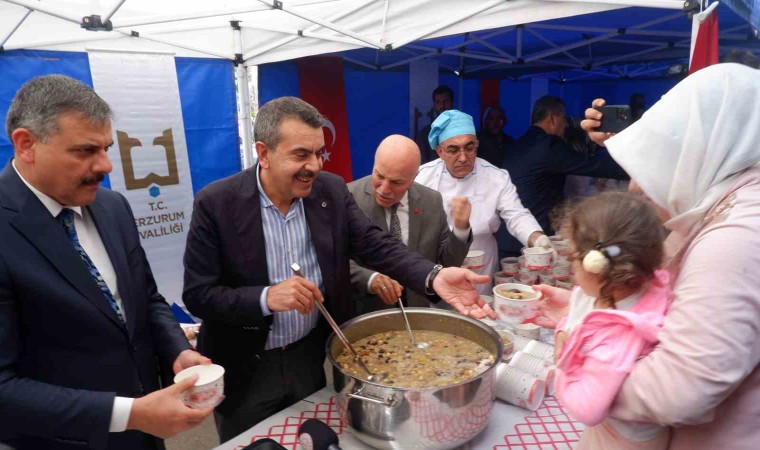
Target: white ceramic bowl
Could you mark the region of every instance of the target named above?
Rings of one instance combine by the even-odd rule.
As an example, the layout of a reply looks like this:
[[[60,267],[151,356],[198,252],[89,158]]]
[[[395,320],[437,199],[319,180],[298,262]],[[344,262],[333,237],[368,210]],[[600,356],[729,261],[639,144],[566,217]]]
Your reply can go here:
[[[515,283],[506,283],[497,285],[493,288],[494,298],[494,309],[501,320],[511,324],[518,324],[522,323],[526,320],[536,316],[536,309],[541,296],[540,292],[536,292],[531,286]],[[505,296],[506,292],[513,289],[529,295],[526,298],[514,299]]]

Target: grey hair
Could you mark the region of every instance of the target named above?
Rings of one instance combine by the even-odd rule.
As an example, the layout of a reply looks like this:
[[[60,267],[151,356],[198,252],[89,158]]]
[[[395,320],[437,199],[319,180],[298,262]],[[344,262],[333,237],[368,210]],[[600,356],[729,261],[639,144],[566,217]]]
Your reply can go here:
[[[258,112],[255,120],[254,133],[256,141],[263,142],[273,152],[281,139],[279,128],[280,124],[287,118],[295,119],[313,128],[321,128],[325,122],[325,118],[315,107],[304,101],[295,97],[281,97],[266,103]]]
[[[23,85],[16,94],[10,106],[6,119],[6,131],[10,140],[12,134],[16,129],[23,128],[27,129],[43,142],[52,134],[58,131],[57,121],[60,116],[66,113],[78,114],[94,124],[106,124],[112,117],[112,111],[108,104],[88,86],[75,79],[61,75],[47,75],[32,79]]]

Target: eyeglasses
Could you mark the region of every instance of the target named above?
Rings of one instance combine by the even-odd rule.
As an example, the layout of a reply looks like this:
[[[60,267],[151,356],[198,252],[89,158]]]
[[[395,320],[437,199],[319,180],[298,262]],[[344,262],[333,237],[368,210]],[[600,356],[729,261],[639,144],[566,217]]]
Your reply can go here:
[[[478,142],[471,142],[463,147],[451,146],[446,147],[443,151],[450,156],[457,156],[461,152],[466,155],[470,155],[474,154],[477,150],[478,146]]]

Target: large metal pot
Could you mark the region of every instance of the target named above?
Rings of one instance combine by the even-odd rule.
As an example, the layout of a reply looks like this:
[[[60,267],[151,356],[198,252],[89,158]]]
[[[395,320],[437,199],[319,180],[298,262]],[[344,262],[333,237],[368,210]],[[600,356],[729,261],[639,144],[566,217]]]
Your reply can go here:
[[[502,341],[492,328],[477,320],[446,310],[427,308],[407,308],[411,329],[448,332],[474,341],[492,353],[496,363],[476,377],[453,385],[425,388],[401,388],[384,386],[354,377],[340,369],[335,360],[344,347],[334,334],[327,340],[326,351],[333,368],[338,410],[343,421],[359,439],[378,449],[450,449],[461,445],[473,438],[486,427],[495,396],[493,386],[494,367],[501,361]],[[363,315],[345,323],[341,327],[349,342],[355,342],[365,337],[382,332],[405,329],[400,310],[384,310]]]

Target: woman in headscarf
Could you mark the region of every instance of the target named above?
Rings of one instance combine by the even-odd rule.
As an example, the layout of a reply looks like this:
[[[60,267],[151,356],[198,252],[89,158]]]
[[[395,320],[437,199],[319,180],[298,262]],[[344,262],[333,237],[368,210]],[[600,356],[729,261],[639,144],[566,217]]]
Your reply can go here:
[[[756,449],[760,443],[760,321],[760,141],[760,71],[736,64],[719,64],[700,70],[674,87],[637,122],[615,136],[593,131],[600,125],[601,113],[590,108],[582,125],[593,139],[608,148],[611,155],[631,176],[633,189],[640,190],[659,210],[670,233],[666,241],[667,267],[674,282],[674,299],[659,337],[660,345],[637,363],[618,395],[609,415],[623,420],[651,422],[674,427],[669,449]],[[543,325],[548,325],[561,313],[570,291],[540,286],[545,296]],[[605,102],[599,98],[593,104],[600,107]]]

